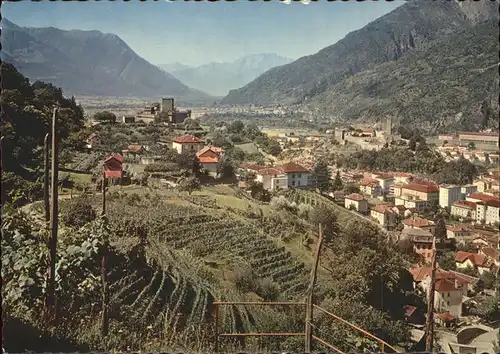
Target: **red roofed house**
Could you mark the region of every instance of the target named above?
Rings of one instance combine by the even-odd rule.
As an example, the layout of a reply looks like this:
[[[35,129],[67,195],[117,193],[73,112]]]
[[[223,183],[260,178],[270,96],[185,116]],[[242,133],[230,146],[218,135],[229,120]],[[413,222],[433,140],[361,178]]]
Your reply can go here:
[[[104,160],[104,173],[106,178],[120,178],[122,177],[123,167],[123,161],[124,161],[122,156],[117,154],[113,154]]]
[[[500,200],[497,198],[489,200],[481,201],[476,203],[476,221],[483,221],[487,224],[493,224],[500,221]]]
[[[494,196],[488,194],[480,193],[472,193],[467,196],[466,197],[466,201],[475,202],[475,203],[483,201],[495,200],[498,199]]]
[[[288,187],[294,187],[292,188],[303,187],[308,187],[312,186],[312,173],[309,169],[294,162],[290,162],[277,167],[277,169],[281,170],[284,175],[288,178]]]
[[[348,209],[353,209],[361,213],[366,213],[368,210],[368,202],[362,195],[355,193],[349,195],[345,196],[344,203],[345,208]]]
[[[209,173],[213,174],[217,174],[217,165],[219,161],[223,154],[223,150],[217,147],[207,146],[197,152],[196,155],[200,163],[201,167],[208,171]]]
[[[432,203],[439,203],[439,187],[435,185],[428,183],[422,183],[411,183],[403,185],[399,187],[394,186],[395,204],[398,205],[403,205],[407,208],[414,208],[420,211],[426,208]]]
[[[450,211],[450,215],[457,217],[466,218],[476,219],[476,203],[469,201],[456,201],[456,202],[452,204]]]
[[[256,180],[262,183],[264,188],[269,190],[284,189],[288,189],[288,177],[283,173],[281,169],[275,168],[264,168],[256,171]]]
[[[429,233],[434,233],[435,227],[435,223],[432,221],[424,218],[416,217],[412,217],[410,218],[404,219],[402,222],[404,226],[404,228],[415,228],[425,230],[431,232]]]
[[[485,255],[483,254],[472,253],[461,251],[457,251],[456,256],[455,262],[457,269],[461,269],[472,268],[476,270],[482,275],[485,271],[491,271],[494,266],[494,261]]]
[[[500,251],[492,247],[483,247],[478,251],[480,255],[481,254],[486,256],[492,260],[494,260],[493,261],[497,267],[500,267]]]
[[[377,204],[370,212],[370,216],[379,222],[378,223],[384,227],[391,226],[395,224],[396,217],[397,213],[393,210],[395,205]]]
[[[205,145],[204,141],[192,135],[185,135],[180,137],[175,138],[172,143],[172,148],[176,150],[180,154],[186,151],[192,151],[197,152],[202,149]]]
[[[471,231],[467,227],[461,226],[448,226],[446,227],[447,231],[447,238],[450,239],[455,239],[461,237],[466,237],[471,235]]]
[[[434,299],[435,310],[439,312],[448,312],[457,317],[462,317],[462,307],[463,297],[467,295],[469,281],[464,277],[452,272],[442,270],[438,268],[436,271],[436,277]],[[417,267],[410,269],[410,273],[412,274],[415,288],[420,289],[429,296],[430,280],[432,268],[425,266],[423,267]]]
[[[393,176],[389,174],[380,174],[376,173],[378,174],[372,174],[372,178],[376,180],[380,186],[381,190],[382,193],[387,194],[391,192],[391,188],[393,185],[395,180]]]
[[[360,184],[360,192],[374,198],[380,195],[382,195],[382,188],[380,185],[378,180],[372,178],[368,178],[363,180]]]

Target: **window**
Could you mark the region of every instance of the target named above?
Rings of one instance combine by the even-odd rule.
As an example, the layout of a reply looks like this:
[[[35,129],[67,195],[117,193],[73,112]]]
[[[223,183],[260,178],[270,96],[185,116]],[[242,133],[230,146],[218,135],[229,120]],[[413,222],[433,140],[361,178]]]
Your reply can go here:
[[[447,300],[447,305],[450,306],[450,302],[448,301]]]
[[[300,178],[301,178],[301,174],[298,174],[297,177]]]
[[[292,186],[295,186],[295,181],[292,181]]]
[[[450,297],[450,292],[449,293],[448,291],[447,296]]]
[[[299,179],[298,184],[299,187],[301,184]]]
[[[295,178],[295,174],[292,174],[292,178]]]

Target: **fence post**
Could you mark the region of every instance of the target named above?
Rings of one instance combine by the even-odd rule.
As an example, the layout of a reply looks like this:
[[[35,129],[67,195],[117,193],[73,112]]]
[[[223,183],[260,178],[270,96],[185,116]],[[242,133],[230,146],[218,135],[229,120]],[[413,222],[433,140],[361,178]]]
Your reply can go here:
[[[49,170],[50,168],[49,163],[49,133],[46,133],[44,141],[44,203],[45,221],[48,229],[48,224],[50,220],[50,190],[49,192],[50,181],[49,174],[50,176]]]
[[[215,352],[218,353],[219,353],[219,333],[218,329],[219,323],[219,304],[215,304]]]
[[[108,314],[108,292],[107,269],[107,264],[106,266],[108,248],[107,239],[104,239],[104,249],[102,258],[101,269],[102,281],[103,285],[102,306],[102,325],[101,332],[103,340],[108,334],[109,323]],[[102,215],[104,216],[106,212],[106,175],[103,167],[102,192]]]
[[[58,217],[58,161],[57,122],[57,116],[58,108],[54,107],[53,111],[52,128],[52,159],[51,194],[51,206],[50,217],[51,233],[49,241],[49,261],[48,278],[46,304],[46,312],[48,319],[55,320],[55,273],[57,250]]]
[[[305,353],[311,353],[312,337],[312,330],[313,308],[313,303],[314,289],[316,278],[317,271],[319,263],[321,247],[323,242],[323,233],[322,224],[319,224],[319,236],[317,248],[315,256],[314,266],[311,272],[311,279],[308,291],[308,296],[306,308],[305,331]]]

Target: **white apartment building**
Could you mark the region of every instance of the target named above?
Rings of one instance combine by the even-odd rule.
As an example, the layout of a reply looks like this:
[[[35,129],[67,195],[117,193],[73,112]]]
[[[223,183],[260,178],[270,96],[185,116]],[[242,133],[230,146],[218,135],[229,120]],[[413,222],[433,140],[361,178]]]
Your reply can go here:
[[[478,191],[478,186],[477,186],[473,184],[469,184],[471,185],[466,185],[461,187],[461,192],[464,196],[464,198],[469,195]]]
[[[439,206],[442,208],[449,207],[456,201],[462,200],[463,198],[462,193],[462,189],[460,186],[452,185],[441,185],[439,189]]]
[[[476,203],[476,221],[484,220],[486,224],[493,224],[500,221],[500,200],[487,200],[489,201],[484,201]]]

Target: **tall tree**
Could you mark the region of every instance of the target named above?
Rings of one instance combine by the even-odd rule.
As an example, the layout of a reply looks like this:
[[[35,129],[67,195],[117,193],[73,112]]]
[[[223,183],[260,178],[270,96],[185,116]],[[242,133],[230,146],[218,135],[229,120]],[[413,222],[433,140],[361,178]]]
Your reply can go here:
[[[96,121],[103,122],[109,122],[113,123],[116,122],[117,118],[115,114],[111,112],[107,111],[100,111],[102,112],[98,112],[93,115],[93,119]]]
[[[342,180],[340,176],[340,172],[338,170],[337,172],[332,186],[333,190],[337,191],[338,190],[342,190],[343,186],[343,184]]]
[[[438,216],[435,221],[435,231],[434,233],[437,241],[442,244],[447,241],[447,233],[446,226],[444,220],[442,216]]]
[[[313,171],[313,175],[315,186],[320,192],[321,194],[329,190],[331,183],[330,179],[330,175],[326,161],[324,159],[320,159],[315,165]]]

